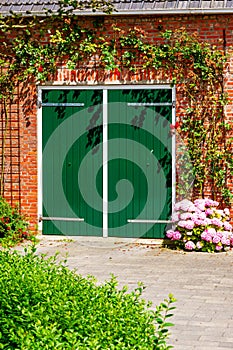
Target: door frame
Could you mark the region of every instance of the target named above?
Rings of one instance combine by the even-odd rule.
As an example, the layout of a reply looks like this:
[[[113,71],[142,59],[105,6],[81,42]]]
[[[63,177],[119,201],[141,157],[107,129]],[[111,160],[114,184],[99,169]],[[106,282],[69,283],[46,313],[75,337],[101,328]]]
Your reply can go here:
[[[114,84],[109,84],[107,85],[56,85],[39,85],[37,89],[38,98],[37,109],[37,174],[38,182],[37,186],[38,200],[37,204],[38,210],[38,229],[42,232],[42,222],[40,218],[42,217],[43,199],[42,191],[43,187],[42,178],[42,90],[47,90],[103,90],[103,166],[103,182],[108,180],[108,169],[107,165],[108,153],[107,155],[108,150],[106,146],[108,138],[107,125],[108,127],[107,112],[107,93],[104,91],[111,90],[138,89],[168,89],[172,90],[172,124],[175,125],[176,119],[176,90],[175,86],[172,87],[168,84],[149,84],[145,85],[141,84],[136,85],[126,84],[128,85]],[[175,204],[176,192],[176,136],[174,132],[172,135],[172,213]],[[108,215],[105,203],[107,203],[108,195],[107,186],[103,186],[103,238],[108,238]]]

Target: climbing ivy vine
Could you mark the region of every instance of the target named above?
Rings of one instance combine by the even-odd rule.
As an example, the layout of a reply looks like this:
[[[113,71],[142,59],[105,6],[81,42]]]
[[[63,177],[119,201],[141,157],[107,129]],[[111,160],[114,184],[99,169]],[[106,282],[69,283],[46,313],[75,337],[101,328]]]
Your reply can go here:
[[[200,40],[196,34],[188,34],[184,28],[172,31],[168,30],[159,33],[157,42],[152,42],[141,28],[135,27],[126,31],[116,24],[112,24],[111,33],[106,35],[104,27],[104,17],[97,16],[93,21],[93,27],[82,25],[83,21],[74,14],[74,9],[83,10],[79,1],[63,0],[61,4],[61,9],[55,14],[48,14],[42,18],[29,16],[25,17],[12,16],[5,18],[0,18],[0,99],[10,101],[12,97],[16,86],[28,82],[40,83],[51,80],[59,65],[65,65],[69,69],[75,69],[79,62],[89,62],[95,59],[95,67],[105,71],[116,72],[119,78],[125,69],[135,74],[148,70],[152,71],[161,81],[176,85],[176,89],[179,96],[179,119],[174,127],[186,144],[191,164],[185,162],[184,156],[181,151],[177,156],[182,164],[189,167],[194,176],[194,196],[201,197],[210,189],[212,198],[229,205],[233,196],[229,186],[233,173],[232,146],[232,126],[226,116],[225,109],[227,102],[227,96],[224,90],[224,75],[227,63],[227,56],[222,48],[214,46]],[[91,0],[91,10],[101,9],[108,13],[112,11],[111,2]],[[180,193],[190,190],[185,187],[191,172],[186,172],[181,180]]]
[[[229,186],[233,173],[232,142],[232,126],[225,113],[225,107],[228,101],[227,95],[224,90],[224,77],[227,61],[227,55],[220,49],[200,40],[196,34],[189,34],[183,28],[175,31],[167,30],[161,34],[163,41],[156,45],[146,43],[144,33],[139,29],[131,30],[127,35],[119,36],[120,47],[128,48],[133,47],[137,49],[142,68],[154,69],[157,73],[172,84],[176,84],[180,101],[180,118],[174,127],[186,144],[190,161],[187,163],[187,154],[181,151],[177,154],[180,166],[187,167],[189,171],[183,171],[179,189],[180,194],[188,196],[190,172],[194,175],[193,191],[193,197],[203,197],[208,190],[211,194],[212,198],[218,200],[222,203],[229,205],[232,199],[232,193]],[[136,59],[134,51],[126,50],[122,56],[123,63],[131,69],[138,69],[132,63]]]

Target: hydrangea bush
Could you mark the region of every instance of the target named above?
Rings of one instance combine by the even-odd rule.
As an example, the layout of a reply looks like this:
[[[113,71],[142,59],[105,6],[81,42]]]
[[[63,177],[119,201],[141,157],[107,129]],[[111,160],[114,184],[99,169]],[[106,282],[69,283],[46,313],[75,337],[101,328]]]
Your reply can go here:
[[[175,246],[185,250],[192,251],[191,250],[208,252],[221,251],[227,251],[233,247],[233,237],[232,226],[229,222],[230,218],[230,213],[228,207],[222,210],[217,208],[220,203],[207,198],[205,199],[198,199],[193,202],[186,200],[176,203],[172,219],[174,222],[174,229],[167,230],[166,235],[170,240],[174,241]]]

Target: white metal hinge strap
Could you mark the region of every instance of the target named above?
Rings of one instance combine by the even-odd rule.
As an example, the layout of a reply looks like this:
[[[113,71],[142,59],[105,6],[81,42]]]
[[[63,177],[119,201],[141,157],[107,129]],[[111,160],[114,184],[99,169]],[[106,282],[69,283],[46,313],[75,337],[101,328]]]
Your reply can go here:
[[[171,223],[174,221],[168,220],[153,220],[147,219],[149,220],[145,219],[128,219],[127,221],[130,223],[160,223],[158,224],[165,223]]]
[[[128,106],[149,106],[147,107],[152,106],[172,106],[172,102],[168,102],[156,103],[138,103],[134,102],[136,103],[132,102],[134,103],[127,103]]]
[[[46,217],[40,216],[39,219],[39,221],[50,221],[48,220],[55,221],[72,221],[83,222],[84,220],[84,218],[73,218],[57,217]]]
[[[42,107],[82,107],[86,105],[83,103],[58,103],[46,102],[42,102]]]

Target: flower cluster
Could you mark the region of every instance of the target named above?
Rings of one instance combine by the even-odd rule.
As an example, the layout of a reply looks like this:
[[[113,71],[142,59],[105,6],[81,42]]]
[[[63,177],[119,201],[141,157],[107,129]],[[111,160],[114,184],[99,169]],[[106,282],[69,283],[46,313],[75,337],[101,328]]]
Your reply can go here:
[[[14,208],[4,199],[0,195],[0,245],[5,246],[13,246],[18,243],[22,241],[26,238],[26,239],[30,239],[32,236],[28,229],[28,223],[25,217],[19,213],[18,208]]]
[[[172,218],[176,229],[167,231],[166,236],[173,241],[175,245],[183,249],[191,251],[191,250],[212,252],[217,251],[228,250],[233,247],[233,237],[232,226],[229,222],[230,214],[228,207],[222,210],[217,208],[220,203],[207,198],[205,199],[198,199],[193,202],[186,200],[181,201],[175,205],[174,212]]]

